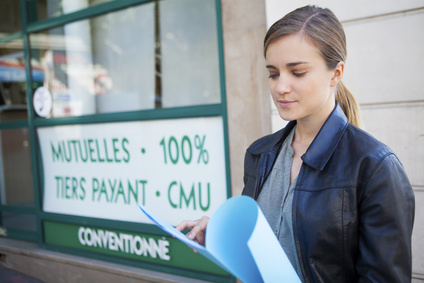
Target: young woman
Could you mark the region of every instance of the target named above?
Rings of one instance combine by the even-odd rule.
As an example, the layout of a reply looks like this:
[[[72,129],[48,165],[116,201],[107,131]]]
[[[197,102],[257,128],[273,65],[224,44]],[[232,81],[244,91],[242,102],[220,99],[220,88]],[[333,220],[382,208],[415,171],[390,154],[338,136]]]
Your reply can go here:
[[[290,13],[275,23],[267,32],[264,42],[264,52],[269,73],[269,85],[273,100],[282,119],[290,121],[284,129],[255,141],[247,150],[245,158],[244,188],[243,194],[255,198],[302,281],[311,282],[411,282],[411,237],[414,218],[414,195],[410,183],[400,162],[392,150],[359,128],[361,124],[359,108],[354,97],[342,84],[346,55],[346,42],[343,27],[331,11],[313,6],[306,6]],[[185,221],[177,226],[177,230],[192,229],[187,236],[202,244],[208,221],[207,216],[197,221]]]

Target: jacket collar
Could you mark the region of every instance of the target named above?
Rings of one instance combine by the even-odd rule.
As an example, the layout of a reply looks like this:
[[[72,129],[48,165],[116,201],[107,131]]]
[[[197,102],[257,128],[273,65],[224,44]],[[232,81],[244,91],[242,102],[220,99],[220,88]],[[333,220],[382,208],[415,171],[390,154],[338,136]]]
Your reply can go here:
[[[332,155],[348,125],[348,120],[338,103],[336,103],[336,106],[307,150],[305,154],[301,157],[304,163],[318,170],[323,170],[328,161]],[[253,144],[248,150],[251,154],[258,155],[262,154],[266,152],[276,154],[284,141],[290,132],[296,124],[296,121],[290,121],[285,128],[271,135],[270,138],[262,139],[256,143]]]
[[[301,157],[303,161],[308,165],[316,169],[323,170],[328,161],[331,157],[336,148],[340,141],[349,123],[347,118],[338,103],[337,103],[335,108],[328,118],[307,150],[305,154]]]

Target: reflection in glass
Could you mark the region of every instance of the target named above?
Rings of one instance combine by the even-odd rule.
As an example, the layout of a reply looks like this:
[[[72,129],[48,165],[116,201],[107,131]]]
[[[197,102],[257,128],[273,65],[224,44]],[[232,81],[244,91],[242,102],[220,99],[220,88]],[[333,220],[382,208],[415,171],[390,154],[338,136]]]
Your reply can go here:
[[[30,19],[37,20],[43,20],[48,18],[60,16],[66,14],[73,12],[92,6],[105,2],[112,1],[110,0],[38,0],[34,0],[27,4],[28,14],[30,15]],[[36,13],[35,15],[32,13]],[[10,0],[8,1],[14,1]]]
[[[31,57],[34,64],[42,66],[44,74],[43,86],[49,90],[53,100],[53,108],[50,117],[60,117],[131,111],[157,108],[187,106],[220,103],[219,64],[215,7],[215,0],[198,1],[194,0],[176,0],[174,1],[156,1],[48,30],[30,35]]]
[[[21,29],[20,3],[21,1],[13,0],[0,0],[0,36],[10,33],[19,32]]]
[[[36,231],[36,217],[33,215],[25,214],[21,214],[2,212],[2,226],[8,229],[15,229],[31,231]]]
[[[216,14],[214,0],[201,1],[195,0],[180,0],[176,1],[159,1],[162,76],[162,107],[168,107],[220,103],[219,72]]]
[[[152,55],[154,46],[153,25],[153,4],[147,4],[90,19],[73,23],[30,36],[32,60],[41,65],[45,75],[44,85],[51,93],[53,101],[52,117],[76,116],[121,111],[128,111],[154,108],[154,59]]]
[[[1,204],[6,205],[15,205],[34,206],[34,198],[30,149],[29,136],[28,129],[22,127],[22,129],[0,130],[0,194]]]
[[[20,39],[5,43],[0,45],[0,121],[23,120],[27,119],[27,115],[26,106],[27,102],[26,93],[26,74],[22,40]],[[34,83],[41,82],[45,79],[44,78],[42,70],[36,66],[33,66],[32,74]]]

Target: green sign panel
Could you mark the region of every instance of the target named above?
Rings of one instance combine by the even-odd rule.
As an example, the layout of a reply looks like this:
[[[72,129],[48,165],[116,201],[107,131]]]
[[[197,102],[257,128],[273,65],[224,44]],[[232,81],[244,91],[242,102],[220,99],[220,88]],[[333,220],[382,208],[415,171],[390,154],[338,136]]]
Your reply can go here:
[[[229,274],[202,256],[191,251],[186,245],[171,237],[158,236],[120,231],[112,229],[108,229],[46,221],[44,224],[45,243],[48,244],[71,248],[124,258],[128,259],[197,271],[203,272],[215,275],[229,276]]]

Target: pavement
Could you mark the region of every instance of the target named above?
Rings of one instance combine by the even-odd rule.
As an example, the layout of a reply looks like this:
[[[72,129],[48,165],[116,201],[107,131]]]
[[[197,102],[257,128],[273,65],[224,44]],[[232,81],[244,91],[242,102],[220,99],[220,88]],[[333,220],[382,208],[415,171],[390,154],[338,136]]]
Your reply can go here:
[[[3,283],[43,283],[43,282],[23,274],[0,265],[0,282]]]

